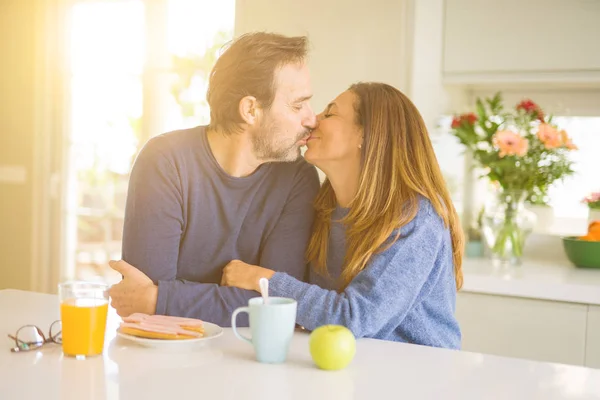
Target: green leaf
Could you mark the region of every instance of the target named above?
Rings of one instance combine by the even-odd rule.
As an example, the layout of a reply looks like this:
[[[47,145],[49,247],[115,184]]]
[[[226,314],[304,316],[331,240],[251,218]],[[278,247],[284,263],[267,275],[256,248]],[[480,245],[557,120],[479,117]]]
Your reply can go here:
[[[480,122],[480,123],[484,123],[487,119],[487,115],[485,109],[485,108],[482,102],[479,98],[477,98],[476,103],[476,107],[478,118]]]

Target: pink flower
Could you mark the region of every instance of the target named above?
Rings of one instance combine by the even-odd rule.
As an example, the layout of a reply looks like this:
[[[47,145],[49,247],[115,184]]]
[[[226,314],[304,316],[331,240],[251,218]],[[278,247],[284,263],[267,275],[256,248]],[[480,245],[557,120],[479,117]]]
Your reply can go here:
[[[499,131],[495,133],[492,139],[493,145],[500,150],[499,155],[500,159],[501,158],[508,155],[516,155],[522,157],[527,154],[528,148],[528,141],[522,137],[517,133],[510,131],[504,130],[506,131]]]
[[[586,203],[586,204],[600,201],[600,192],[593,192],[595,193],[591,193],[582,199],[582,203]]]
[[[542,123],[539,127],[537,135],[541,142],[545,145],[546,149],[552,149],[560,147],[563,145],[563,136],[557,129],[552,126],[548,124]]]
[[[573,143],[571,138],[570,138],[565,130],[562,130],[558,133],[560,133],[562,142],[565,147],[570,150],[578,150],[578,147]]]

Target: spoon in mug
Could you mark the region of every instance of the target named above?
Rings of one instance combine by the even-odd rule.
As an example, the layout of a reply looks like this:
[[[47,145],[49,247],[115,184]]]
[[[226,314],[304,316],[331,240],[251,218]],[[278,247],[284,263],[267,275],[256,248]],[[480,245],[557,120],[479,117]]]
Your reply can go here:
[[[261,294],[263,298],[263,304],[267,304],[268,303],[269,291],[268,289],[269,283],[268,279],[262,277],[259,281],[259,285]]]

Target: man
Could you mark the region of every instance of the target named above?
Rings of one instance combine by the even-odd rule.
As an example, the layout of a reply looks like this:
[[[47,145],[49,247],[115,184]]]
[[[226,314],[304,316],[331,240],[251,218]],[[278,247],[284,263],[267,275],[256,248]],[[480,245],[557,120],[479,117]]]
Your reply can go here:
[[[198,318],[229,327],[231,312],[259,294],[250,291],[219,286],[223,267],[233,259],[285,272],[302,279],[305,271],[305,253],[313,218],[312,202],[319,188],[318,172],[300,157],[300,150],[317,121],[309,103],[312,94],[307,64],[307,38],[264,33],[252,33],[240,37],[219,57],[210,75],[207,98],[211,111],[211,125],[168,133],[152,139],[142,149],[132,169],[125,216],[123,244],[123,261],[111,262],[111,266],[123,275],[123,280],[111,288],[112,304],[121,316],[139,312]]]

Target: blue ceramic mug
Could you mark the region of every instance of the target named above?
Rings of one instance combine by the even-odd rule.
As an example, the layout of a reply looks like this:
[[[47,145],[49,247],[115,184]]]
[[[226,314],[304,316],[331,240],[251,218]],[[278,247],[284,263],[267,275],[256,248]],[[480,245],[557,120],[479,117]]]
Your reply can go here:
[[[235,310],[232,316],[232,325],[233,331],[236,337],[253,345],[255,352],[257,361],[265,363],[281,363],[285,361],[294,332],[296,317],[297,303],[294,299],[275,297],[269,297],[266,305],[261,297],[257,297],[249,300],[249,307],[241,307]],[[249,313],[251,339],[245,336],[240,334],[237,329],[236,322],[237,315],[243,312]]]

